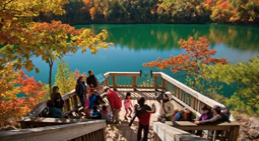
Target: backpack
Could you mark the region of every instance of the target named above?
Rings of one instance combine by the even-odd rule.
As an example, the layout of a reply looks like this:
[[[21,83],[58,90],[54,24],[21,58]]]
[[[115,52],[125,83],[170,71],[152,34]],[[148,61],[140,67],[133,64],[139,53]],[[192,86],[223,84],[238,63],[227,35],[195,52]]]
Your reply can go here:
[[[223,118],[224,121],[229,121],[230,113],[229,109],[225,107],[221,109],[221,114]]]

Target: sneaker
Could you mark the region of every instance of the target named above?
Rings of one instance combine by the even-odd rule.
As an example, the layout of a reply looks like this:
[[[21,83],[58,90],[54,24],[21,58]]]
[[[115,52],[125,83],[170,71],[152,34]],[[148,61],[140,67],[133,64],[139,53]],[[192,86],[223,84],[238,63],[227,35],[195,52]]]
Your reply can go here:
[[[129,119],[125,116],[124,119],[127,120]]]
[[[131,118],[132,118],[130,114],[128,117]]]

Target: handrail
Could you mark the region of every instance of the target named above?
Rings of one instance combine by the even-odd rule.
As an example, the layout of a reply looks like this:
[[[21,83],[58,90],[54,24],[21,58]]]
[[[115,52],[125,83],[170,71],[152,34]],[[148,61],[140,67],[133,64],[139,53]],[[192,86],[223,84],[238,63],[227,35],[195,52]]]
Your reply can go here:
[[[224,105],[214,100],[209,98],[180,82],[166,74],[162,72],[153,72],[153,75],[154,79],[148,79],[152,81],[151,85],[145,86],[138,86],[137,83],[138,83],[136,77],[140,77],[140,72],[108,72],[104,74],[104,75],[106,79],[103,84],[111,87],[115,89],[120,88],[131,88],[135,89],[139,88],[152,89],[161,89],[166,91],[170,91],[174,94],[173,99],[178,103],[182,105],[183,105],[192,111],[198,116],[200,115],[202,106],[207,105],[210,107],[214,107],[212,106],[217,105],[224,107],[226,107]],[[122,81],[126,81],[126,84],[127,85],[118,84],[118,79],[117,77],[121,77],[119,80],[120,83],[125,83]],[[161,83],[162,84],[158,85],[158,77],[162,78],[161,79]],[[230,121],[234,121],[233,117],[231,115]],[[130,79],[131,81],[131,85],[129,82],[127,83]]]
[[[179,129],[182,130],[188,131],[203,130],[208,130],[221,131],[222,136],[224,131],[230,132],[226,135],[226,139],[227,137],[229,141],[236,141],[238,137],[239,129],[239,123],[235,122],[222,122],[211,124],[197,125],[192,122],[186,121],[182,121],[170,122],[166,121],[165,124]],[[216,132],[214,132],[213,135],[214,141],[216,137]]]
[[[193,141],[209,141],[209,140],[196,136],[195,135],[185,131],[181,130],[178,129],[173,127],[166,124],[164,124],[160,122],[153,122],[153,131],[155,132],[155,136],[154,140],[159,141],[188,141],[186,140]]]
[[[96,141],[96,140],[100,141],[104,141],[104,131],[106,127],[106,122],[103,120],[94,120],[96,121],[91,121],[75,123],[70,124],[60,125],[51,126],[35,128],[25,129],[6,131],[0,132],[0,140],[11,141],[15,140],[16,141],[25,141],[23,140],[29,141],[42,140],[46,141],[67,140],[73,140],[92,141]]]

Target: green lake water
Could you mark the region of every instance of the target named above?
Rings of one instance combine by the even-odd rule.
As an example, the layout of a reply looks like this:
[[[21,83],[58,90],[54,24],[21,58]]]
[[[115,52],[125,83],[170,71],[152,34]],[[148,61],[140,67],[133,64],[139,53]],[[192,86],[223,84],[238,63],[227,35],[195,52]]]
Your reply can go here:
[[[182,25],[168,24],[141,24],[117,25],[99,24],[101,25],[79,25],[74,27],[79,28],[90,28],[98,32],[102,29],[108,30],[108,41],[114,43],[114,47],[110,47],[106,50],[100,49],[97,54],[93,54],[89,51],[83,54],[79,51],[75,54],[70,54],[64,57],[64,58],[69,64],[73,72],[76,68],[82,72],[86,72],[90,69],[94,71],[95,74],[104,73],[110,71],[135,72],[139,71],[141,69],[149,69],[151,68],[145,68],[141,65],[145,62],[149,62],[155,60],[159,57],[163,58],[168,58],[172,55],[177,55],[184,52],[184,50],[179,49],[178,41],[181,39],[187,39],[189,35],[195,38],[202,37],[208,38],[211,44],[209,47],[218,51],[214,57],[221,58],[226,58],[228,62],[233,63],[247,61],[251,58],[259,54],[259,28],[255,27],[248,27],[224,25],[213,25],[215,24],[200,25],[180,24]],[[37,81],[48,82],[48,74],[49,68],[47,64],[39,58],[33,58],[36,67],[40,68],[40,73],[36,75],[35,71],[29,72],[27,74],[34,77]],[[234,89],[230,87],[225,87],[222,93],[226,96],[232,95]],[[57,62],[55,62],[53,70],[53,82],[54,80],[54,76],[57,70]],[[173,77],[184,83],[184,79],[180,77],[176,73]],[[165,69],[164,72],[172,76],[171,72]],[[152,69],[154,71],[159,71],[155,69]]]

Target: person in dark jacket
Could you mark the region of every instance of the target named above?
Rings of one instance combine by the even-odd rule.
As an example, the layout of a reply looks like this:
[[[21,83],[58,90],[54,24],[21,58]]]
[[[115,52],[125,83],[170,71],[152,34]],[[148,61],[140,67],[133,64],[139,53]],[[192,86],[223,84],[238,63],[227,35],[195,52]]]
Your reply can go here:
[[[60,92],[59,94],[59,90],[58,86],[54,86],[52,90],[51,99],[52,100],[54,101],[54,107],[58,108],[62,110],[63,106],[64,106],[64,102],[62,98]]]
[[[152,108],[145,104],[145,99],[144,97],[140,97],[142,98],[138,99],[138,103],[139,105],[136,109],[135,113],[139,120],[139,125],[137,135],[137,140],[141,140],[142,131],[144,128],[144,134],[143,141],[147,141],[147,138],[149,129],[149,125],[151,114],[156,112],[156,109],[154,105],[151,106],[154,108]]]
[[[54,107],[54,101],[52,100],[48,100],[47,102],[48,110],[48,114],[44,117],[57,118],[61,118],[62,117],[62,113],[61,109],[57,108]]]
[[[82,106],[84,107],[85,103],[86,96],[87,90],[84,80],[82,76],[80,76],[77,80],[76,89],[76,93],[80,100]]]
[[[87,84],[87,86],[88,84],[90,88],[97,88],[98,84],[98,82],[95,76],[96,75],[94,75],[92,70],[90,70],[88,71],[89,75],[86,80]]]
[[[195,121],[195,124],[210,124],[220,122],[228,121],[229,119],[228,120],[229,116],[229,110],[225,107],[221,107],[217,105],[215,105],[214,107],[213,105],[214,116],[210,119],[205,120],[201,121]]]

